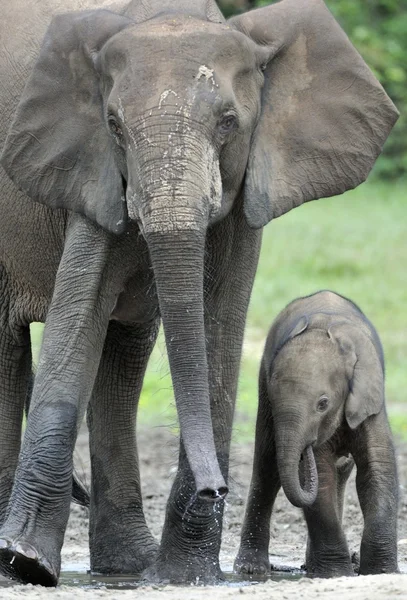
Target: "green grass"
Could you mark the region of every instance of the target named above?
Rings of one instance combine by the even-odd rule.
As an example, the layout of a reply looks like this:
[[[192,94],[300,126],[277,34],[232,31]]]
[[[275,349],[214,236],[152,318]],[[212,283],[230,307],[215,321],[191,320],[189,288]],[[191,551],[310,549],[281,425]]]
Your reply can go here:
[[[393,430],[407,439],[407,221],[406,190],[402,183],[396,185],[369,183],[340,197],[310,203],[291,212],[268,225],[265,229],[261,256],[248,317],[238,397],[235,436],[253,436],[257,404],[257,372],[265,338],[274,318],[286,304],[296,297],[328,288],[347,296],[357,303],[377,328],[385,350],[387,399]],[[176,420],[164,342],[160,337],[147,371],[141,399],[141,422],[169,423]],[[41,333],[38,325],[32,327],[34,352],[38,351]]]

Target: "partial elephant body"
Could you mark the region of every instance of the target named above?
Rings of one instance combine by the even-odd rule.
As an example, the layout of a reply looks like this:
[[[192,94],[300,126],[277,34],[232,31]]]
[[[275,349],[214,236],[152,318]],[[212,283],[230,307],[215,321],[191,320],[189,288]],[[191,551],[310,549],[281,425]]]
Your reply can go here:
[[[130,2],[35,1],[27,19],[25,2],[9,2],[3,8],[0,30],[0,142],[3,147],[0,177],[0,562],[10,575],[24,581],[55,585],[60,570],[60,551],[69,511],[73,445],[86,408],[90,431],[92,486],[90,529],[91,568],[100,572],[139,572],[147,567],[151,579],[177,581],[214,580],[221,576],[218,558],[222,521],[207,500],[217,502],[227,494],[228,456],[244,325],[260,248],[262,225],[305,201],[339,193],[364,181],[397,117],[397,110],[320,0],[287,0],[225,22],[214,0],[134,0]],[[136,409],[144,373],[162,319],[181,430],[180,465],[169,502],[159,554],[143,516],[135,438]],[[22,417],[31,367],[29,323],[45,320],[45,332],[23,445],[19,456]],[[326,92],[328,83],[336,89],[330,100]],[[298,77],[291,76],[297,63]]]
[[[63,251],[67,221],[69,216],[66,211],[53,211],[38,203],[27,202],[27,196],[15,187],[0,164],[1,213],[0,228],[0,262],[12,283],[13,291],[18,297],[16,301],[19,307],[18,319],[44,322],[52,295],[57,271]],[[2,8],[4,12],[0,24],[0,38],[2,42],[0,51],[0,149],[4,146],[5,139],[25,85],[37,59],[45,33],[53,16],[58,13],[111,7],[113,2],[104,0],[36,0],[30,3],[30,14],[28,18],[26,3],[7,1]],[[120,3],[123,10],[128,3],[124,1]],[[41,256],[41,266],[37,259]]]
[[[397,571],[397,520],[398,486],[395,454],[384,402],[384,364],[383,351],[376,330],[356,305],[333,292],[325,291],[291,302],[275,320],[268,335],[259,375],[259,407],[256,432],[256,445],[252,480],[239,552],[234,567],[240,572],[263,573],[270,569],[268,554],[270,517],[275,498],[281,485],[293,505],[303,508],[309,532],[306,565],[309,574],[321,577],[353,575],[353,567],[342,526],[342,516],[345,486],[354,462],[357,468],[357,490],[365,522],[360,554],[360,574],[369,574]],[[315,455],[315,461],[302,459],[307,454]]]

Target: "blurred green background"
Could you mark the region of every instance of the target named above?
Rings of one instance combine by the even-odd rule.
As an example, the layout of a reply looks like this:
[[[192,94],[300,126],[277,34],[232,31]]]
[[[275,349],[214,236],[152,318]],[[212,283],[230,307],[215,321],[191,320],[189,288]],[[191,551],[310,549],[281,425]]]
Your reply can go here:
[[[234,439],[247,439],[253,437],[257,403],[257,372],[265,338],[271,323],[280,310],[295,297],[327,288],[337,291],[355,301],[375,325],[384,345],[387,377],[386,384],[388,406],[393,430],[400,437],[407,439],[407,230],[406,218],[407,178],[407,10],[405,0],[328,0],[327,4],[395,102],[402,114],[368,182],[357,189],[342,196],[308,204],[289,213],[265,228],[263,246],[248,317],[234,431]],[[141,399],[139,423],[176,425],[176,417],[164,341],[161,335],[148,366]],[[221,0],[219,4],[227,16],[271,3],[263,0]],[[38,357],[42,331],[42,325],[34,324],[32,330],[34,355]]]

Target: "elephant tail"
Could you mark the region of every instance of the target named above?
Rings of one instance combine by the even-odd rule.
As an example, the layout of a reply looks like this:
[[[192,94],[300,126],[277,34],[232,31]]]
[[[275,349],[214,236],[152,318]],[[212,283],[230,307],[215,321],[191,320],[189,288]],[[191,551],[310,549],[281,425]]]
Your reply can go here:
[[[74,472],[72,478],[72,501],[81,506],[88,507],[90,506],[90,496],[89,491],[84,483],[80,479],[76,472]],[[28,383],[26,399],[25,404],[25,414],[27,418],[29,410],[32,392],[34,385],[34,381],[35,377],[34,372],[32,372]]]
[[[88,507],[90,506],[90,495],[88,490],[84,483],[80,479],[74,471],[73,475],[72,486],[72,501],[81,506]]]

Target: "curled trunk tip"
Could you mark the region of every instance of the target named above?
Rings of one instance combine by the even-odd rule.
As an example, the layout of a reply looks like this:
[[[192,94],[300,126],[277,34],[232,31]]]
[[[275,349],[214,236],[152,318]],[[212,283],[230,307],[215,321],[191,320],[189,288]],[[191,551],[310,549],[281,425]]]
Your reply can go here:
[[[302,455],[303,457],[303,465],[304,485],[303,490],[306,494],[309,502],[308,506],[312,505],[315,501],[317,496],[318,490],[318,474],[313,450],[310,444],[304,451]]]
[[[279,472],[282,485],[285,493],[289,501],[296,507],[303,508],[310,506],[315,502],[318,491],[318,475],[313,450],[309,444],[303,452],[299,451],[296,458],[287,461],[287,452],[279,452]],[[303,459],[302,467],[303,483],[301,483],[299,473],[301,455]]]

